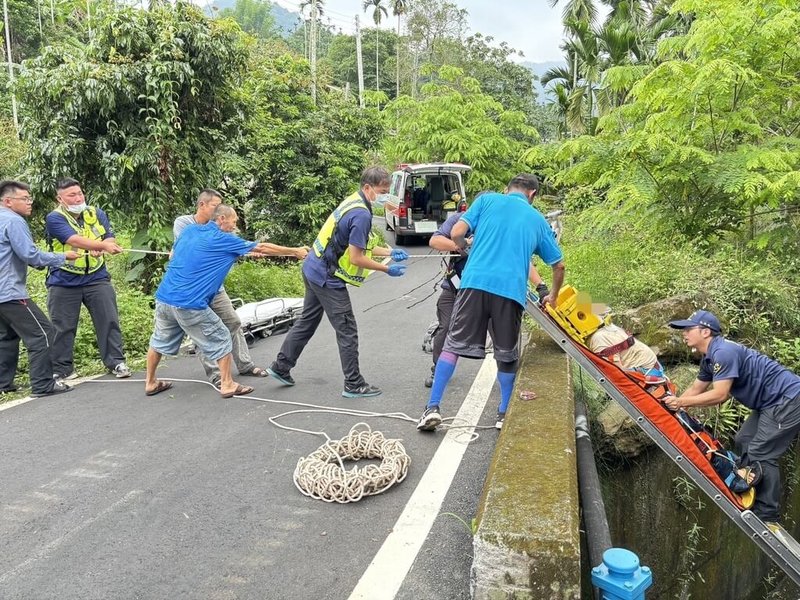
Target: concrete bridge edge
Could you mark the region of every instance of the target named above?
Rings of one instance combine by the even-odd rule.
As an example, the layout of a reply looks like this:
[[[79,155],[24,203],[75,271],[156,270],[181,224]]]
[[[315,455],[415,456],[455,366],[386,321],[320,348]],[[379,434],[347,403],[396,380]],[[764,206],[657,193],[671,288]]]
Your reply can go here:
[[[574,406],[568,356],[543,332],[534,328],[525,343],[513,396],[487,475],[478,509],[471,577],[472,597],[478,600],[579,600],[581,596],[579,494],[578,490],[574,425]],[[520,392],[536,392],[536,399],[523,400]]]

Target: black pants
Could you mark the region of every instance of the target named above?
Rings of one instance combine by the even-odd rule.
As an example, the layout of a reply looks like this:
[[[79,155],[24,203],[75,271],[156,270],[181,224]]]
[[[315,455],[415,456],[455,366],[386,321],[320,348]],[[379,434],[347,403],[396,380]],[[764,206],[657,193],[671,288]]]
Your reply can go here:
[[[432,350],[433,363],[436,363],[441,352],[447,335],[450,329],[450,323],[456,296],[456,292],[453,289],[443,288],[437,301],[436,310],[438,324],[438,328],[433,339]]]
[[[743,424],[735,439],[736,448],[741,456],[741,465],[746,466],[755,462],[760,462],[763,472],[762,480],[755,486],[756,498],[752,511],[762,520],[776,522],[780,520],[780,510],[779,506],[782,493],[781,477],[778,460],[791,446],[800,430],[800,398],[795,398],[780,405],[758,410],[753,410]]]
[[[56,332],[53,344],[53,368],[56,373],[66,376],[74,371],[73,355],[75,338],[82,304],[88,309],[95,329],[97,343],[103,363],[110,370],[124,362],[123,345],[115,292],[110,282],[106,280],[96,282],[83,286],[72,287],[52,286],[48,288],[48,311]]]
[[[29,362],[29,373],[33,394],[44,394],[52,391],[54,385],[51,352],[54,331],[50,322],[38,306],[30,299],[0,303],[0,390],[10,389],[13,384],[17,369],[19,354],[19,341],[22,340],[28,352]]]
[[[275,361],[279,372],[288,373],[295,365],[305,347],[316,331],[325,313],[336,334],[339,354],[344,377],[345,387],[352,388],[364,385],[365,381],[359,369],[358,331],[347,288],[331,288],[318,286],[308,281],[304,275],[305,292],[302,316],[294,324],[287,334]]]

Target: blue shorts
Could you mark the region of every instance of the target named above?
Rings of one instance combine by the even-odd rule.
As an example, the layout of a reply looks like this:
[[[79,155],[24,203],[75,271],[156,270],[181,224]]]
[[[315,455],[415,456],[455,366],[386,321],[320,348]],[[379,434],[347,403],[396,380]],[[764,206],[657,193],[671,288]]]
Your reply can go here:
[[[155,322],[154,331],[150,340],[150,347],[158,353],[172,356],[177,355],[185,334],[195,343],[200,352],[210,360],[217,360],[232,352],[232,342],[230,332],[219,317],[209,308],[200,310],[194,309],[182,309],[156,300],[155,311]]]

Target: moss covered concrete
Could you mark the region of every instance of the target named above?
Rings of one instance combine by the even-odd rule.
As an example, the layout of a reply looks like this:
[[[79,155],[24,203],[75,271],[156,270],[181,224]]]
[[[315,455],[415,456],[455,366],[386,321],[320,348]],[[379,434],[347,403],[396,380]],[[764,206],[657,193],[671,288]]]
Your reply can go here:
[[[479,508],[472,574],[473,597],[477,599],[508,599],[565,600],[580,598],[580,560],[579,509],[574,428],[574,406],[569,378],[568,359],[561,349],[542,332],[535,330],[531,334],[524,350],[512,401],[486,480]],[[532,400],[521,400],[520,391],[535,391],[538,397]]]

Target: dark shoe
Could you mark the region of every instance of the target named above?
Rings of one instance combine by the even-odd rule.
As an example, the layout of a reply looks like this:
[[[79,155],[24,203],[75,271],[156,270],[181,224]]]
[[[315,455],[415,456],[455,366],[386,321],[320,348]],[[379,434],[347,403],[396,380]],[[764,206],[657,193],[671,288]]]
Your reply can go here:
[[[421,431],[435,431],[436,427],[441,424],[442,420],[438,405],[434,405],[425,409],[425,410],[417,425],[417,429]]]
[[[68,392],[72,390],[73,388],[65,383],[61,380],[56,380],[53,387],[50,391],[38,393],[35,392],[31,394],[32,397],[39,398]]]
[[[266,371],[270,376],[277,380],[281,383],[286,386],[295,386],[295,381],[288,372],[284,373],[281,372],[276,369],[276,365],[274,362]]]
[[[365,383],[357,387],[345,387],[342,393],[342,396],[348,398],[357,398],[372,397],[380,395],[383,391],[379,388]]]
[[[503,426],[506,413],[504,412],[498,412],[497,414],[495,426],[496,429],[501,430]]]
[[[0,394],[9,393],[17,391],[19,389],[17,385],[12,384],[9,388],[0,389]]]
[[[430,374],[424,381],[424,386],[427,388],[431,388],[433,383],[434,377],[435,365],[431,368],[431,372]]]

